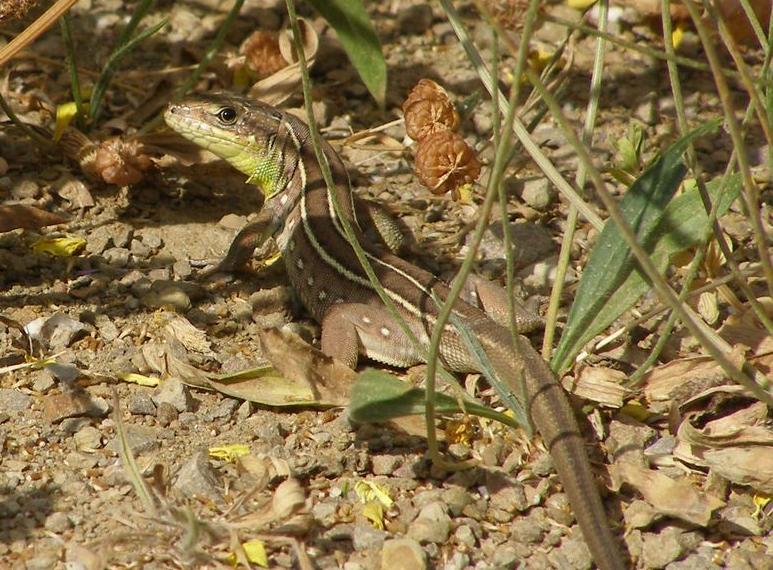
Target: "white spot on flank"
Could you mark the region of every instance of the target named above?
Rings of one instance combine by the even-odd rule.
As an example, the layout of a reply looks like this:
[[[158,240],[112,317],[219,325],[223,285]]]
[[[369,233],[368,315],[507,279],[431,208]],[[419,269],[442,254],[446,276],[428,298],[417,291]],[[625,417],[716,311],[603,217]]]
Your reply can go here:
[[[307,285],[311,287],[314,283],[314,279],[312,276],[308,276],[310,277],[307,277]]]
[[[380,330],[380,332],[384,337],[388,337],[391,335],[391,331],[386,327],[382,327]]]
[[[293,252],[295,248],[295,240],[291,239],[288,242],[288,248],[290,252]]]
[[[295,263],[297,268],[300,270],[303,270],[304,266],[303,260],[301,258],[297,258]]]
[[[324,290],[320,290],[318,297],[319,301],[325,301],[326,297],[327,299],[327,294]]]
[[[344,299],[339,297],[333,302],[336,304],[340,304],[344,302]]]
[[[371,322],[372,322],[370,318],[366,316],[363,316],[362,318],[362,322],[366,324],[371,324]]]
[[[284,194],[280,196],[280,203],[283,205],[285,205],[288,199],[288,195]]]

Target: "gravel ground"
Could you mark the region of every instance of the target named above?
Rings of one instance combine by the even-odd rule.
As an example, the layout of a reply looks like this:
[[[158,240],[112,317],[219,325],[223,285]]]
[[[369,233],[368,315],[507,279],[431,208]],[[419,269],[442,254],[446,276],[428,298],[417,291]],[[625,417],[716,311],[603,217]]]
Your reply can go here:
[[[271,567],[370,569],[375,568],[591,568],[591,560],[545,449],[520,432],[479,420],[443,421],[445,449],[454,460],[475,459],[475,467],[450,473],[431,465],[421,422],[353,426],[344,408],[270,408],[190,386],[173,373],[157,388],[120,381],[124,373],[154,374],[149,348],[164,346],[164,358],[210,372],[233,372],[264,363],[259,331],[279,326],[313,340],[319,331],[295,302],[281,267],[207,282],[197,276],[198,261],[222,257],[235,233],[259,208],[258,198],[239,176],[215,164],[197,166],[157,151],[155,165],[138,184],[122,187],[95,182],[57,152],[45,152],[15,129],[4,126],[0,134],[0,199],[69,214],[69,223],[36,232],[19,230],[0,234],[0,308],[3,317],[24,325],[57,315],[30,346],[10,322],[0,328],[0,394],[0,567],[34,569],[219,567],[238,542],[261,538]],[[770,509],[763,486],[741,485],[712,469],[680,461],[674,452],[671,400],[643,397],[637,406],[586,406],[586,438],[612,523],[636,568],[773,568]],[[324,22],[307,11],[322,40],[314,71],[316,108],[327,136],[342,136],[394,120],[404,97],[421,77],[435,78],[458,103],[483,88],[437,6],[412,1],[367,2],[382,43],[390,76],[385,109],[376,107]],[[123,62],[109,91],[105,111],[92,136],[132,132],[152,118],[202,54],[226,14],[217,0],[183,3],[158,2],[151,20],[170,15],[170,25]],[[389,205],[416,241],[405,256],[449,277],[465,255],[477,208],[428,194],[411,174],[411,150],[388,152],[348,145],[341,150],[358,193]],[[598,165],[612,164],[616,142],[634,121],[643,127],[647,157],[674,140],[676,127],[665,65],[645,55],[610,47],[592,152]],[[533,307],[544,306],[552,284],[567,205],[530,163],[508,177],[519,290]],[[23,119],[51,126],[46,109],[71,97],[60,34],[56,26],[8,66],[2,91]],[[121,1],[86,0],[72,11],[72,24],[83,70],[99,71],[127,13]],[[695,495],[708,516],[690,522],[656,504],[615,475],[620,459],[633,448],[658,474],[679,481],[681,497]],[[562,106],[568,118],[580,125],[584,116],[594,41],[586,36],[573,44]],[[641,363],[653,344],[654,325],[597,351],[589,363],[625,375]],[[683,78],[688,116],[697,123],[722,114],[710,74],[687,70]],[[283,3],[248,1],[226,44],[235,46],[256,27],[278,29],[284,21]],[[463,122],[462,131],[485,165],[493,158],[491,106],[480,102]],[[568,180],[578,165],[566,137],[547,119],[533,135]],[[501,227],[494,222],[487,233],[476,271],[492,279],[503,278]],[[86,239],[85,251],[74,257],[56,257],[30,249],[37,237],[65,233]],[[723,172],[733,147],[725,133],[696,143],[705,172]],[[742,260],[755,259],[747,221],[735,208],[724,219]],[[659,35],[643,21],[629,19],[616,23],[613,33],[626,40],[657,47]],[[664,364],[702,354],[698,344],[679,329],[661,359]],[[122,460],[120,431],[156,501],[143,502]],[[581,222],[568,279],[575,283],[596,233]],[[200,91],[227,88],[224,62],[219,58],[195,88]],[[474,37],[490,58],[490,33],[469,5],[463,12]],[[373,503],[361,499],[362,482],[392,498],[374,525]],[[250,454],[234,461],[207,453],[212,447],[245,444]],[[548,50],[563,38],[563,28],[547,24],[538,33],[539,45]],[[200,334],[195,347],[170,332],[169,323],[190,323]],[[485,383],[471,376],[461,382],[485,402],[498,405]],[[760,133],[752,130],[747,143],[755,165],[768,154]],[[760,449],[769,451],[773,441],[766,410],[759,415]],[[682,54],[702,59],[695,34],[688,31]],[[23,366],[27,354],[55,358],[56,366]],[[402,124],[384,129],[391,141],[407,143]],[[689,395],[721,383],[707,373]],[[399,374],[418,384],[422,366]],[[568,18],[572,10],[550,4],[548,12]],[[748,51],[748,63],[760,65],[760,52]],[[569,286],[564,312],[575,289]]]

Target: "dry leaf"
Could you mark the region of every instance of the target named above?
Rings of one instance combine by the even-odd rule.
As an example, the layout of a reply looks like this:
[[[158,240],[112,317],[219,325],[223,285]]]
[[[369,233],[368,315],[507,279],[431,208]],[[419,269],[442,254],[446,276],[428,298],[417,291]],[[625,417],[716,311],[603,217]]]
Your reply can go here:
[[[329,357],[302,340],[299,336],[284,330],[271,329],[259,332],[260,342],[263,354],[283,377],[299,382],[305,382],[313,391],[319,403],[329,405],[344,405],[348,403],[350,390],[356,378],[356,373],[345,365]]]
[[[687,480],[675,480],[661,473],[654,471],[630,461],[614,464],[613,468],[621,479],[633,487],[656,509],[663,514],[701,526],[706,526],[710,520],[712,511],[724,505],[721,500],[698,490]]]
[[[30,229],[37,229],[44,226],[65,223],[68,219],[33,206],[17,204],[0,206],[0,232],[6,232],[17,228]]]
[[[280,51],[289,65],[268,77],[259,81],[252,86],[248,93],[248,97],[258,99],[272,105],[277,106],[299,91],[301,81],[300,68],[292,49],[293,42],[290,30],[280,31],[279,40]],[[313,67],[319,44],[318,34],[307,20],[300,18],[298,23],[300,25],[306,62],[309,68]]]
[[[624,398],[629,391],[623,386],[626,376],[623,372],[609,368],[601,367],[585,367],[580,372],[578,376],[574,378],[567,376],[562,381],[563,387],[568,391],[582,398],[599,403],[606,406],[617,408],[622,407]]]
[[[757,402],[730,415],[707,423],[702,429],[695,428],[688,418],[681,423],[677,435],[679,442],[673,453],[676,457],[689,464],[707,467],[733,483],[750,486],[763,493],[773,494],[773,429],[767,424],[768,418],[767,406],[761,402]]]

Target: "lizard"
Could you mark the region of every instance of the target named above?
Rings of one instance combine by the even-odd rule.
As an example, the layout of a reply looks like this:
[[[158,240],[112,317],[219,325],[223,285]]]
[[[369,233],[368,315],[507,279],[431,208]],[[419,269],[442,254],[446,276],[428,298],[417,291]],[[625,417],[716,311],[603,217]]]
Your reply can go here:
[[[323,141],[323,151],[333,176],[334,186],[328,189],[313,149],[308,126],[297,117],[265,103],[230,94],[196,95],[169,105],[164,115],[167,125],[182,136],[230,163],[263,192],[265,202],[256,220],[236,237],[225,259],[227,265],[242,261],[245,253],[273,237],[283,255],[289,281],[309,313],[321,326],[321,351],[355,368],[361,355],[389,366],[406,367],[423,362],[438,312],[438,301],[444,302],[450,289],[441,279],[366,239],[357,222],[355,203],[346,166],[330,144]],[[601,570],[623,569],[625,564],[603,506],[574,413],[559,382],[526,337],[512,332],[480,307],[458,299],[452,313],[471,330],[495,372],[514,394],[525,396],[529,416],[548,449],[594,562]],[[453,324],[444,327],[439,354],[443,367],[456,372],[480,372],[480,365]],[[339,215],[347,217],[378,279],[420,346],[416,346],[385,306],[369,280],[344,233]],[[340,208],[334,208],[335,197]]]

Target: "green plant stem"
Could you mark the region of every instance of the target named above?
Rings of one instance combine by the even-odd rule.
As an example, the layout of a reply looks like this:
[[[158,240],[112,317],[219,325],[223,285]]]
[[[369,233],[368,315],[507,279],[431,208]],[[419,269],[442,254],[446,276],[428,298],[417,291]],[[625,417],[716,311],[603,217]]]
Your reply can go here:
[[[81,91],[79,76],[76,63],[74,42],[72,37],[69,14],[65,12],[59,20],[63,39],[67,56],[66,57],[66,64],[68,68],[70,76],[72,97],[76,107],[76,122],[79,127],[83,128],[83,120],[85,116]]]
[[[568,213],[557,266],[556,278],[552,288],[546,318],[546,325],[542,348],[542,355],[546,360],[550,360],[556,328],[558,312],[568,267],[570,261],[573,238],[578,218],[578,212],[574,204],[570,204]],[[582,143],[588,146],[592,144],[594,128],[598,111],[603,73],[604,59],[606,51],[606,40],[600,34],[597,38],[591,79],[589,100],[582,135]],[[608,12],[609,4],[608,0],[601,0],[598,5],[599,9],[598,20],[599,31],[606,32],[608,21]],[[582,191],[586,183],[587,175],[584,165],[580,162],[575,180],[575,186]]]
[[[44,148],[51,148],[55,145],[53,141],[45,137],[20,120],[3,96],[0,93],[0,107],[11,122],[31,139],[35,141]]]

